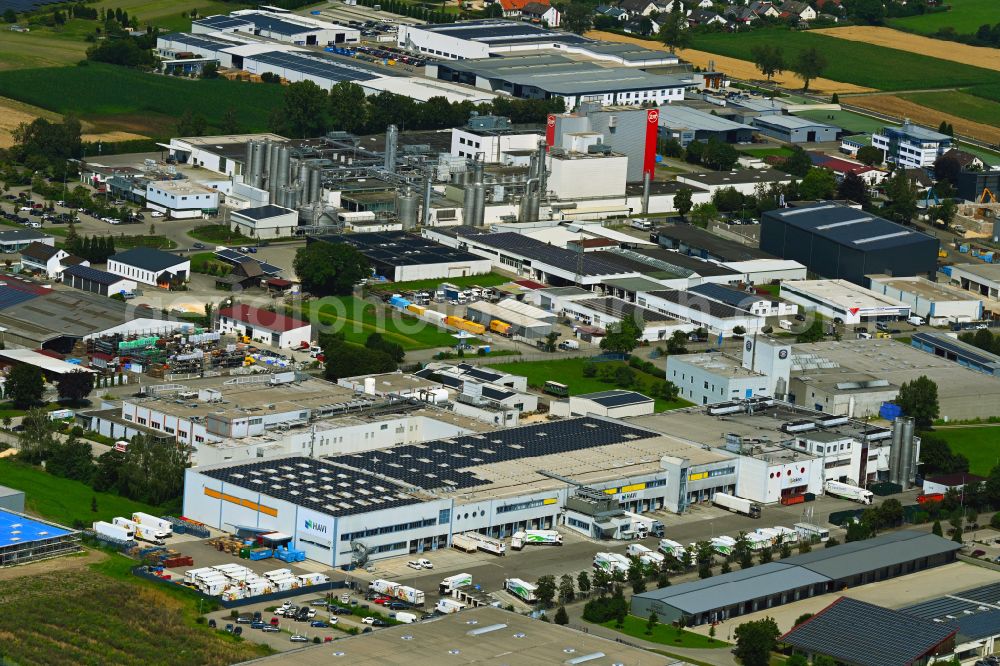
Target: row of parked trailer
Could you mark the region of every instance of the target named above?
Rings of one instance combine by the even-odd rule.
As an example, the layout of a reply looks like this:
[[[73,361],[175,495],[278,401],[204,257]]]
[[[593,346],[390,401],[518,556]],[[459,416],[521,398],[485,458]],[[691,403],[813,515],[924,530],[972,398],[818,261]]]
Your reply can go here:
[[[289,569],[279,569],[259,575],[249,568],[233,563],[227,563],[213,566],[189,570],[184,573],[184,582],[196,588],[203,593],[210,596],[218,596],[227,601],[239,600],[271,593],[285,591],[329,582],[329,576],[317,573],[295,574]]]
[[[92,528],[95,533],[103,537],[120,542],[137,541],[143,541],[163,546],[164,539],[171,537],[173,530],[173,525],[170,521],[141,512],[132,513],[131,518],[115,517],[111,523],[104,521],[97,521],[92,524]]]

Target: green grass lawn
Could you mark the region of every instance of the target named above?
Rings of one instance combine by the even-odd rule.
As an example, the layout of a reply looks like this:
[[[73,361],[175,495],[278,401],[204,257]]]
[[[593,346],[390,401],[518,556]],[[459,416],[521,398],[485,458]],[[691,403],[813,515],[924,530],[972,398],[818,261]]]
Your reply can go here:
[[[128,516],[137,511],[159,515],[161,509],[112,494],[97,492],[82,482],[55,477],[37,468],[6,459],[0,459],[0,484],[26,491],[26,510],[58,523],[71,526],[78,520],[89,526],[93,522],[99,520],[111,521],[115,516]],[[97,513],[91,512],[91,500],[96,496],[98,507]]]
[[[320,332],[343,332],[347,342],[363,344],[371,333],[378,332],[387,340],[398,343],[406,350],[428,349],[454,346],[458,341],[450,332],[416,318],[402,314],[399,310],[350,296],[346,297],[327,297],[305,303],[300,314],[314,324],[320,324],[329,329]]]
[[[169,137],[175,130],[177,119],[185,110],[204,115],[209,125],[208,133],[217,132],[227,109],[235,109],[241,131],[260,131],[267,128],[269,112],[281,103],[283,87],[222,80],[192,80],[147,73],[107,64],[88,62],[84,67],[57,67],[0,71],[0,95],[60,113],[74,112],[82,119],[92,122],[98,130],[116,129],[159,137]]]
[[[0,419],[8,417],[14,417],[23,416],[27,410],[15,408],[12,402],[0,402]],[[50,411],[63,408],[60,404],[55,402],[51,402],[44,406],[45,411]]]
[[[961,34],[972,34],[984,23],[994,24],[997,20],[997,15],[998,6],[996,0],[948,0],[947,4],[951,5],[951,9],[946,12],[937,12],[914,16],[887,20],[887,24],[891,27],[901,28],[924,34],[932,34],[944,27],[951,27]]]
[[[786,61],[792,60],[804,49],[814,47],[827,56],[828,65],[822,77],[883,90],[898,90],[971,85],[996,82],[997,72],[894,49],[858,42],[849,42],[817,33],[776,29],[760,29],[741,33],[710,33],[695,35],[691,46],[696,49],[752,61],[751,48],[766,44],[778,44],[783,47]]]
[[[794,115],[811,120],[832,124],[842,128],[851,133],[865,133],[870,134],[886,126],[894,126],[894,124],[875,118],[844,110],[837,111],[825,110],[814,110],[810,111],[797,111]],[[849,98],[844,97],[843,102],[850,103]]]
[[[568,385],[571,396],[604,391],[616,388],[613,384],[602,381],[596,377],[583,377],[583,368],[589,359],[583,358],[556,358],[546,361],[524,361],[493,364],[489,366],[500,371],[525,376],[530,387],[541,389],[546,381],[552,380]],[[688,402],[681,399],[670,401],[655,397],[655,410],[659,412],[689,406]],[[634,389],[648,395],[650,384],[657,379],[633,368],[638,381]],[[599,364],[615,367],[627,365],[623,362],[608,362]]]
[[[0,29],[0,71],[46,67],[60,67],[74,64],[84,58],[87,44],[82,41],[55,39],[51,35],[40,32],[19,33]]]
[[[643,640],[675,647],[701,649],[715,649],[727,647],[727,643],[701,634],[685,630],[678,631],[676,627],[669,625],[659,624],[655,626],[651,634],[647,634],[647,621],[638,617],[630,615],[625,618],[624,627],[618,630],[615,619],[602,624],[606,627],[618,631],[624,634]]]
[[[433,289],[444,283],[449,283],[462,288],[474,286],[485,287],[491,287],[509,282],[513,279],[496,273],[490,273],[482,275],[466,276],[399,282],[382,282],[368,284],[367,288],[373,291],[396,292]]]
[[[949,91],[943,92],[909,93],[900,96],[904,98],[918,104],[976,122],[1000,127],[1000,101],[996,101],[964,92]]]
[[[741,149],[739,152],[752,157],[762,158],[771,156],[790,157],[793,153],[791,149],[784,147],[775,148]]]
[[[972,426],[968,427],[938,428],[933,431],[933,435],[946,440],[954,453],[961,453],[969,459],[971,473],[983,476],[987,476],[992,468],[1000,464],[1000,427],[994,426]]]
[[[203,242],[218,244],[225,244],[233,242],[241,242],[251,241],[252,239],[230,229],[225,225],[214,224],[196,227],[188,232],[189,236]]]
[[[986,99],[1000,102],[1000,83],[989,85],[981,85],[963,91],[969,94]]]

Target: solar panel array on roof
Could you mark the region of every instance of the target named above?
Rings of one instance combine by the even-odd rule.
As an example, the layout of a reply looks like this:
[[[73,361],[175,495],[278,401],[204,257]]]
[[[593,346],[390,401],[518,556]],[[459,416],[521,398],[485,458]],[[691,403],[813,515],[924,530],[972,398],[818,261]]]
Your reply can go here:
[[[438,34],[456,38],[493,44],[506,44],[524,42],[554,42],[582,44],[591,42],[591,40],[572,33],[550,30],[520,22],[500,20],[480,20],[433,26],[421,26],[422,29]]]
[[[192,23],[217,30],[226,30],[239,28],[239,27],[252,25],[252,22],[245,19],[221,15],[217,15],[199,19]]]
[[[334,516],[343,516],[410,505],[421,501],[393,483],[359,470],[346,468],[324,460],[296,457],[257,462],[214,469],[199,470],[202,474],[236,486]]]
[[[611,297],[583,299],[572,302],[574,306],[579,305],[603,314],[613,316],[620,319],[629,318],[636,321],[649,322],[665,322],[676,321],[672,316],[640,307],[623,300]]]
[[[176,43],[212,51],[237,46],[238,42],[224,40],[213,37],[209,35],[199,34],[182,33],[178,32],[160,36],[161,38]]]
[[[76,277],[99,284],[106,285],[111,285],[126,279],[121,276],[87,266],[79,265],[74,265],[64,269],[63,274]]]
[[[483,386],[481,390],[482,395],[493,400],[501,401],[516,395],[514,392],[488,386]]]
[[[336,234],[314,237],[310,239],[332,243],[345,243],[351,245],[372,261],[383,266],[406,266],[428,264],[438,264],[461,261],[478,261],[484,258],[466,251],[454,249],[420,236],[403,232],[377,232],[342,235]]]
[[[0,310],[31,300],[41,295],[37,290],[26,288],[14,281],[14,279],[8,276],[4,276],[0,281]]]
[[[478,477],[473,468],[506,461],[560,454],[658,436],[656,433],[615,422],[585,417],[574,419],[545,423],[480,434],[471,435],[334,457],[331,462],[391,478],[403,484],[430,490],[442,488],[463,489],[489,484],[491,480]]]
[[[638,272],[623,267],[615,263],[590,256],[590,253],[584,253],[582,260],[579,253],[550,245],[536,239],[513,232],[474,235],[466,237],[469,242],[503,251],[511,252],[574,274],[578,272],[585,276],[608,275],[622,275]]]
[[[235,266],[243,262],[250,261],[258,263],[263,273],[270,276],[280,274],[282,269],[278,267],[247,256],[239,252],[227,248],[222,250],[216,250],[215,255],[220,259]]]
[[[260,13],[253,12],[241,15],[245,19],[250,21],[257,29],[287,36],[291,36],[309,32],[317,32],[319,28],[290,21],[281,18]]]
[[[617,407],[648,402],[652,402],[652,399],[642,394],[633,391],[619,390],[611,390],[594,393],[581,395],[576,397],[593,401],[605,407]]]
[[[1000,368],[1000,356],[979,350],[970,346],[962,344],[945,335],[941,334],[915,333],[911,339],[935,350],[941,350],[960,359],[968,360],[983,366]]]
[[[842,597],[828,607],[782,637],[782,641],[804,651],[830,656],[839,661],[860,666],[902,665],[915,663],[956,632],[954,627],[920,619],[902,612],[885,608],[847,597]]]
[[[706,313],[712,316],[721,318],[742,317],[752,316],[749,312],[705,298],[697,294],[686,291],[672,290],[662,290],[648,293],[648,295],[691,308],[701,313]]]
[[[272,51],[245,57],[245,61],[254,61],[264,67],[269,66],[288,69],[306,75],[310,75],[335,81],[368,81],[384,75],[370,68],[356,64],[315,55],[307,55],[295,52]]]
[[[464,374],[483,381],[496,381],[502,378],[503,374],[487,369],[489,368],[481,368],[463,363],[456,366]]]

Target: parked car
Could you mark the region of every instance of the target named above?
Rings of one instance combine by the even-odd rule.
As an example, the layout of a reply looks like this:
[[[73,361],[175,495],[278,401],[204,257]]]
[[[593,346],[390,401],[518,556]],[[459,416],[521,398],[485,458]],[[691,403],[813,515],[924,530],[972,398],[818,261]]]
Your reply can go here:
[[[275,627],[279,626],[279,621],[277,617],[272,617],[269,622],[270,625]]]
[[[225,631],[228,633],[232,633],[235,626],[231,623],[227,623],[225,627]]]
[[[350,607],[337,606],[331,606],[329,609],[330,612],[339,615],[353,615],[353,611]]]
[[[310,622],[310,627],[322,628],[326,628],[329,626],[326,622],[319,620],[314,620]]]
[[[389,599],[384,597],[380,597],[373,600],[374,603],[380,605],[384,605],[388,603],[389,603]]]
[[[213,629],[217,627],[217,623],[215,619],[209,619],[208,624],[209,627]]]
[[[311,606],[327,606],[327,602],[323,599],[318,599],[320,600],[315,600],[310,603]]]
[[[432,562],[425,558],[421,558],[416,561],[421,565],[422,568],[427,569],[433,569],[433,565]]]
[[[985,555],[987,553],[983,550],[979,549],[972,551],[971,556],[974,557],[981,557]]]
[[[240,626],[236,626],[233,631],[234,636],[241,636],[243,632],[243,628]]]
[[[308,637],[298,634],[293,634],[290,638],[290,642],[309,642]]]
[[[404,610],[408,608],[408,605],[403,602],[397,601],[393,601],[386,606],[392,610]]]
[[[192,245],[193,249],[204,249],[205,247],[204,243],[197,242]]]
[[[384,627],[389,625],[384,621],[378,618],[375,618],[372,623],[372,626],[379,627]]]
[[[260,621],[254,621],[250,623],[250,627],[253,629],[262,629],[266,626],[264,622]]]
[[[151,213],[151,217],[155,218],[159,218],[164,217],[163,213],[158,211],[154,211]]]
[[[375,618],[371,616],[367,616],[367,617],[362,618],[361,622],[364,624],[370,625],[374,624],[376,618]]]
[[[236,618],[236,623],[241,624],[248,624],[253,621],[252,617],[248,615],[241,615]]]
[[[408,561],[407,564],[408,567],[414,569],[419,570],[423,569],[423,568],[422,564],[418,561],[414,560],[412,561]]]
[[[261,621],[262,619],[262,614],[260,611],[257,611],[253,612],[252,617],[253,621]]]
[[[273,625],[265,625],[262,629],[263,632],[279,632],[280,630],[279,626]]]

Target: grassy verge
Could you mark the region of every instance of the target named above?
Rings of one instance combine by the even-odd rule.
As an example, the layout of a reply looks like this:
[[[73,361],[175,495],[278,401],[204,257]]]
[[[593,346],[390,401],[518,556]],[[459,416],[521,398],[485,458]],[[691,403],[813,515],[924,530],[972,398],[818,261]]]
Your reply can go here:
[[[891,27],[901,28],[924,34],[932,34],[945,27],[950,27],[960,34],[974,34],[979,26],[987,22],[987,16],[994,15],[997,8],[995,0],[951,0],[949,11],[933,12],[908,17],[888,19],[887,23]]]
[[[216,255],[212,252],[201,252],[190,255],[192,273],[211,274],[219,275],[229,273],[232,269],[231,265],[216,258]]]
[[[147,247],[156,249],[169,250],[173,249],[177,247],[176,243],[162,235],[120,235],[114,237],[115,242],[115,246],[117,250],[129,249],[137,247]]]
[[[128,516],[137,511],[159,515],[160,509],[156,507],[108,493],[97,492],[82,482],[52,476],[39,468],[26,465],[7,459],[0,459],[0,479],[4,485],[26,491],[26,511],[61,524],[71,526],[78,520],[87,525],[99,520],[110,521],[117,516]],[[91,511],[92,499],[97,501],[97,512]]]
[[[406,350],[424,349],[454,346],[458,342],[453,334],[414,317],[404,315],[398,310],[350,296],[346,297],[329,297],[305,303],[299,315],[314,324],[320,324],[329,329],[323,332],[343,332],[347,342],[363,344],[371,333],[380,332],[386,340],[398,343]]]
[[[421,291],[434,289],[443,283],[449,283],[461,288],[467,288],[472,286],[491,287],[509,282],[512,278],[495,273],[489,273],[484,275],[462,276],[443,279],[432,279],[403,282],[395,282],[377,283],[366,285],[370,291],[384,292]]]
[[[203,242],[219,244],[225,244],[235,242],[243,243],[254,240],[230,229],[226,225],[215,225],[207,225],[196,227],[188,232],[189,236]]]
[[[981,426],[946,428],[938,428],[933,431],[933,435],[946,440],[954,453],[961,453],[969,459],[970,464],[969,473],[987,476],[992,468],[1000,463],[1000,426]]]
[[[583,377],[583,367],[589,360],[585,358],[555,358],[550,361],[527,361],[493,364],[489,366],[498,370],[527,377],[529,386],[540,390],[546,381],[552,380],[567,384],[571,396],[608,390],[616,387],[595,377]],[[637,382],[631,389],[648,395],[652,393],[649,389],[654,382],[663,380],[663,377],[653,377],[633,368]],[[688,402],[681,399],[670,401],[658,397],[654,399],[656,412],[690,406]],[[623,362],[608,362],[597,364],[601,366],[610,366],[616,368],[628,365]]]
[[[0,405],[0,419],[7,418],[13,418],[25,415],[27,410],[15,408],[12,402],[2,402]],[[61,409],[63,405],[53,402],[51,402],[41,407],[47,411],[51,411],[57,409]]]
[[[852,42],[812,32],[775,28],[736,33],[710,33],[695,35],[692,48],[753,62],[751,50],[756,46],[779,43],[783,47],[786,61],[793,61],[799,52],[814,47],[827,56],[829,63],[822,76],[829,79],[887,91],[971,85],[995,82],[998,74],[994,71],[861,42]]]
[[[784,147],[779,147],[777,148],[742,149],[738,152],[753,157],[762,158],[771,156],[788,157],[794,153],[791,149]]]
[[[677,647],[699,649],[716,649],[728,646],[726,642],[686,630],[679,630],[674,626],[659,624],[653,628],[652,634],[647,634],[647,621],[638,617],[630,615],[625,618],[624,626],[619,630],[614,619],[602,624],[606,627],[641,640]]]
[[[1000,126],[1000,102],[971,94],[965,91],[950,91],[946,92],[913,93],[900,95],[905,99],[929,108],[964,118],[972,121],[995,126]]]

